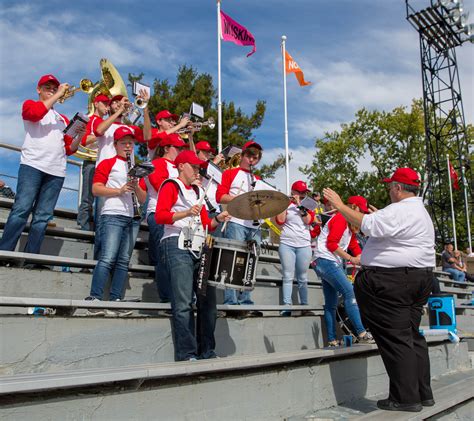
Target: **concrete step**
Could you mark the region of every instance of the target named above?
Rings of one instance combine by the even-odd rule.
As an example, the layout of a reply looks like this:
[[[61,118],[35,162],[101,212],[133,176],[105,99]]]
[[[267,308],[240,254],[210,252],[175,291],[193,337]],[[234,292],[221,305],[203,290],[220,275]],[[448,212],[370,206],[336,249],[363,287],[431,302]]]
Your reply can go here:
[[[91,283],[93,266],[90,261],[79,259],[73,261],[69,260],[61,260],[63,266],[83,265],[87,267],[90,273],[81,273],[79,268],[74,268],[69,272],[65,272],[53,270],[31,270],[14,267],[4,267],[0,269],[0,296],[15,296],[81,299],[89,295]],[[153,268],[146,266],[149,270],[134,271],[136,267],[143,269],[143,266],[131,265],[130,276],[125,288],[125,298],[130,299],[139,299],[146,302],[159,302],[155,283],[153,278],[154,272]],[[271,265],[262,263],[258,265],[257,283],[252,295],[254,301],[259,304],[275,304],[282,303],[281,276],[261,275],[264,273],[275,272]],[[309,275],[315,278],[308,286],[309,303],[313,305],[322,305],[323,301],[321,286],[316,282],[314,271],[310,271]],[[293,302],[298,304],[297,285],[293,287]],[[51,262],[50,257],[43,259],[34,254],[38,262]],[[223,303],[223,291],[218,289],[218,299]],[[58,260],[53,261],[58,264]]]
[[[300,416],[345,402],[351,402],[388,392],[388,382],[382,362],[374,346],[365,345],[333,350],[304,350],[284,353],[280,352],[230,357],[203,361],[165,364],[146,364],[105,369],[78,370],[55,373],[28,374],[0,377],[0,416],[6,420],[35,418],[46,419],[80,419],[103,420],[155,419],[158,413],[160,419],[173,420],[183,419],[192,420],[229,419],[242,420],[264,420],[287,419],[292,416]],[[448,342],[429,342],[429,347],[433,376],[440,376],[449,372],[469,369],[466,343],[456,346]]]
[[[0,332],[2,337],[10,339],[4,343],[0,357],[0,375],[57,372],[82,369],[120,367],[137,364],[171,362],[175,360],[170,318],[140,316],[123,318],[101,317],[52,317],[13,316],[0,318]],[[256,318],[239,319],[228,317],[218,319],[215,333],[217,354],[221,357],[285,352],[323,348],[322,316],[286,317],[271,316]]]
[[[435,405],[431,407],[424,407],[422,411],[418,413],[414,413],[400,412],[396,411],[392,412],[380,410],[376,410],[358,418],[355,420],[366,421],[372,420],[377,421],[381,419],[385,421],[400,421],[405,420],[414,421],[430,419],[440,413],[444,413],[450,409],[455,407],[474,398],[474,370],[469,370],[441,377],[433,382],[433,392],[435,401]]]

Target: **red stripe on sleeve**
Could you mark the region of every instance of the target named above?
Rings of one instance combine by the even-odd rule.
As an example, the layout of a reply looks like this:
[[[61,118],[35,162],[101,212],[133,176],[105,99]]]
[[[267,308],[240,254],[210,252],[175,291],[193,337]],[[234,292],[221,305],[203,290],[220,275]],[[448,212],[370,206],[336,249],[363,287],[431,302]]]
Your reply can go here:
[[[106,185],[108,178],[113,167],[116,161],[117,157],[113,157],[113,158],[106,159],[100,162],[98,166],[96,168],[94,174],[93,180],[93,184],[100,183]]]
[[[337,213],[328,223],[328,227],[329,233],[326,242],[326,247],[330,252],[334,252],[339,246],[339,242],[341,239],[343,234],[347,227],[347,222],[341,213]]]
[[[160,189],[157,202],[157,206],[155,214],[155,219],[158,224],[166,224],[170,225],[173,224],[172,218],[174,214],[171,210],[173,206],[176,202],[178,198],[178,186],[173,182],[168,182]]]
[[[49,111],[43,102],[39,101],[28,100],[23,103],[22,112],[22,116],[23,120],[25,120],[33,122],[37,122],[41,120]]]
[[[229,169],[223,172],[222,177],[222,183],[218,185],[216,193],[216,201],[221,204],[221,200],[222,196],[229,193],[232,183],[237,174],[239,170],[239,168],[234,168],[236,169]]]

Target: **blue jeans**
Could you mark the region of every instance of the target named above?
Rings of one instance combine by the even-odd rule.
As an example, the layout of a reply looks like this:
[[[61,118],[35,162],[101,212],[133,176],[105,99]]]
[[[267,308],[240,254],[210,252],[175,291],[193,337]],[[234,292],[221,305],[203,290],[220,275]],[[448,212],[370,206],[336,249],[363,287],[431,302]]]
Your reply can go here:
[[[94,249],[94,260],[98,260],[100,258],[101,244],[101,231],[100,227],[101,217],[101,212],[103,207],[105,203],[105,197],[101,196],[97,196],[95,199],[95,205],[94,216],[95,226]]]
[[[178,248],[178,236],[165,238],[160,244],[160,252],[166,265],[170,277],[171,291],[172,321],[174,332],[175,353],[177,362],[193,358],[200,358],[205,359],[215,357],[215,341],[214,334],[217,314],[216,305],[216,289],[208,285],[206,291],[206,296],[197,295],[197,325],[195,330],[194,312],[192,306],[193,294],[196,290],[196,283],[199,260],[194,258],[189,252]]]
[[[93,214],[93,208],[94,198],[92,192],[92,183],[95,170],[95,162],[90,160],[85,160],[82,164],[82,188],[81,201],[80,205],[78,209],[77,222],[81,229],[82,230],[92,231]]]
[[[27,165],[20,164],[18,176],[17,192],[13,206],[4,229],[3,236],[0,242],[0,250],[6,250],[13,251],[26,225],[29,215],[33,213],[32,219],[27,241],[24,252],[31,253],[40,253],[40,249],[44,238],[48,222],[52,219],[54,210],[64,181],[64,177],[59,177],[48,174]]]
[[[228,222],[226,229],[223,236],[224,238],[245,241],[255,240],[259,245],[261,242],[261,231],[251,228],[246,227],[236,223]],[[251,299],[250,291],[241,291],[237,297],[237,291],[234,289],[226,288],[224,296],[224,304],[232,305],[243,304],[255,304]]]
[[[132,218],[120,215],[102,215],[100,223],[102,245],[99,259],[93,273],[90,295],[98,299],[102,300],[105,286],[111,273],[113,272],[111,287],[109,297],[111,301],[123,298],[123,293],[128,274],[128,269],[130,257],[129,251],[133,233],[132,226],[133,222]]]
[[[171,289],[170,282],[165,263],[161,257],[160,250],[160,242],[164,232],[164,225],[156,223],[155,216],[155,212],[148,215],[147,219],[149,230],[148,250],[149,254],[150,265],[155,266],[155,273],[154,277],[161,303],[166,303],[170,302]]]
[[[443,271],[449,273],[454,281],[461,282],[465,282],[465,278],[466,276],[465,272],[458,270],[454,268],[443,268]]]
[[[342,295],[344,299],[344,304],[346,312],[358,336],[366,330],[362,324],[358,306],[354,295],[353,286],[349,281],[342,267],[336,262],[328,259],[318,258],[316,262],[315,272],[322,280],[323,292],[325,300],[324,311],[324,316],[328,337],[328,341],[333,341],[337,339],[336,330],[336,310],[338,303],[338,293]]]
[[[283,293],[283,304],[292,305],[292,299],[293,281],[296,271],[296,277],[298,288],[300,303],[302,305],[308,305],[308,282],[307,273],[311,259],[312,253],[311,247],[294,247],[280,243],[279,248],[279,254],[282,267],[283,281],[282,289]]]

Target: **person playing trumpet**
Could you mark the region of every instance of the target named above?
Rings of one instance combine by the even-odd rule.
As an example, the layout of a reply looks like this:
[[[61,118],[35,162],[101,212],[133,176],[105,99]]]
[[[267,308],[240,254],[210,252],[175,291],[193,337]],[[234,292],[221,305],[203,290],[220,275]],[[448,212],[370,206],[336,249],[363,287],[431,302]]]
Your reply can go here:
[[[26,225],[29,215],[33,214],[27,242],[24,251],[28,253],[39,253],[48,222],[52,219],[54,210],[66,175],[66,158],[77,150],[82,134],[73,139],[62,132],[70,122],[66,117],[55,110],[54,106],[69,88],[67,83],[61,84],[53,74],[41,76],[37,84],[38,101],[30,99],[23,103],[22,116],[26,134],[21,153],[20,167],[18,174],[17,194],[6,224],[0,244],[0,250],[14,250],[20,236]]]

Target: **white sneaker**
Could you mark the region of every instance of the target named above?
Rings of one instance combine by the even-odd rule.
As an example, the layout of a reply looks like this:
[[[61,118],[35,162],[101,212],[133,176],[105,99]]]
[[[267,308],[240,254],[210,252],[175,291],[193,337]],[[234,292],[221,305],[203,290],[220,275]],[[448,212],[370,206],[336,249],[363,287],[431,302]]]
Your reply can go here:
[[[86,310],[86,315],[91,316],[104,316],[106,313],[107,312],[103,309],[97,308],[90,308]],[[86,301],[91,301],[98,302],[102,300],[90,296],[85,298]]]

